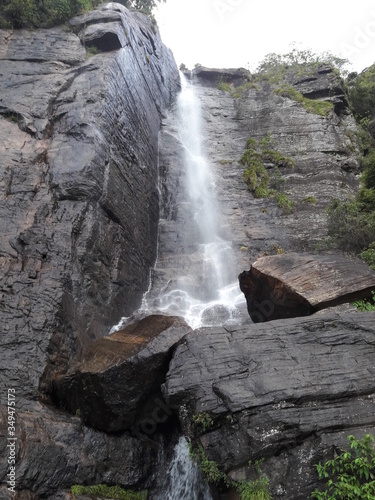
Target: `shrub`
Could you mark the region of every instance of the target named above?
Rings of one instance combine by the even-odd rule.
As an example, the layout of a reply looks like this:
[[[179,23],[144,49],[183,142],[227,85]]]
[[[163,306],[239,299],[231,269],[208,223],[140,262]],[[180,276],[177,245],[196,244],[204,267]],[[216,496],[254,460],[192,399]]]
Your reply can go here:
[[[226,482],[227,478],[226,474],[220,471],[216,462],[208,459],[206,455],[202,446],[200,445],[194,449],[190,444],[190,455],[196,462],[198,466],[208,483],[214,484],[218,484],[223,481]]]
[[[374,270],[375,270],[375,242],[372,242],[367,249],[362,251],[359,255],[361,259],[365,262]]]
[[[231,90],[231,86],[227,83],[221,81],[221,82],[218,83],[217,88],[225,92],[230,92]]]
[[[371,291],[372,296],[370,300],[362,300],[354,302],[353,304],[358,310],[362,312],[369,311],[375,311],[375,291]]]
[[[285,157],[279,152],[273,149],[272,140],[269,133],[258,142],[253,138],[249,138],[246,143],[246,148],[240,161],[240,163],[246,167],[243,174],[244,181],[247,185],[249,190],[253,193],[256,198],[260,198],[275,197],[279,207],[283,209],[283,213],[287,214],[291,213],[293,203],[289,199],[286,194],[279,192],[285,182],[285,180],[278,167],[291,167],[295,164],[292,159]],[[268,170],[273,173],[270,175],[264,164],[269,163],[275,165]]]
[[[328,234],[331,245],[345,251],[359,253],[370,246],[375,240],[375,212],[370,212],[363,210],[363,206],[356,200],[350,201],[342,201],[333,199],[328,209]]]
[[[326,116],[335,108],[331,102],[311,99],[305,97],[293,87],[290,85],[284,84],[278,88],[274,90],[275,93],[283,97],[286,97],[301,104],[307,112],[317,114],[322,116]]]
[[[289,198],[286,194],[280,192],[276,194],[276,198],[278,205],[283,211],[284,215],[288,215],[292,212],[293,204],[294,204]]]
[[[122,500],[147,500],[148,494],[146,490],[135,492],[131,490],[126,490],[118,486],[114,486],[110,487],[104,484],[99,484],[97,485],[88,486],[76,485],[72,486],[71,491],[72,495],[93,495],[111,499]]]
[[[360,120],[364,118],[372,118],[375,111],[375,63],[373,65],[356,77],[349,80],[348,83],[348,89],[350,105],[357,119]]]
[[[206,412],[203,412],[196,415],[193,415],[192,420],[195,427],[200,431],[204,433],[208,429],[212,428],[214,422],[210,415]]]
[[[311,196],[307,196],[304,198],[302,200],[303,203],[310,203],[315,204],[317,203],[317,199],[313,196],[309,195]]]
[[[236,488],[240,495],[241,500],[270,500],[271,496],[269,490],[269,478],[264,474],[263,474],[260,466],[263,460],[259,460],[254,463],[254,466],[250,460],[249,466],[254,467],[256,471],[257,477],[256,479],[248,481],[240,481],[236,483]]]
[[[316,467],[320,479],[326,481],[326,488],[324,491],[314,490],[311,497],[320,500],[337,500],[341,499],[346,500],[371,500],[375,498],[375,467],[374,436],[367,434],[362,440],[358,440],[353,436],[348,436],[348,441],[350,448],[354,451],[355,455],[348,451],[344,451],[339,455],[323,464],[319,463]]]

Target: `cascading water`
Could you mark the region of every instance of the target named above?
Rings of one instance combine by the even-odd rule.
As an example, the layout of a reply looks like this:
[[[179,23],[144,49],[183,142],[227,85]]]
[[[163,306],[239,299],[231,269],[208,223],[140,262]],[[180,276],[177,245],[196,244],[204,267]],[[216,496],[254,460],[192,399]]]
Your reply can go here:
[[[202,142],[200,102],[192,85],[181,75],[182,87],[177,104],[177,134],[182,152],[181,182],[181,193],[177,196],[174,219],[177,234],[173,256],[165,256],[161,249],[155,268],[151,288],[144,298],[142,309],[147,313],[156,312],[182,316],[192,328],[217,325],[226,322],[237,322],[240,315],[237,305],[243,302],[243,296],[239,289],[233,262],[231,242],[222,237],[220,207],[215,192],[215,178],[211,167],[204,154]],[[163,282],[164,274],[163,267],[166,261],[169,267],[174,266],[173,277]],[[162,232],[159,242],[163,237]]]
[[[167,483],[163,491],[156,495],[155,500],[211,500],[212,498],[209,488],[206,483],[202,480],[201,473],[197,465],[190,459],[188,444],[185,438],[182,435],[175,447],[173,456],[168,469],[167,478]]]

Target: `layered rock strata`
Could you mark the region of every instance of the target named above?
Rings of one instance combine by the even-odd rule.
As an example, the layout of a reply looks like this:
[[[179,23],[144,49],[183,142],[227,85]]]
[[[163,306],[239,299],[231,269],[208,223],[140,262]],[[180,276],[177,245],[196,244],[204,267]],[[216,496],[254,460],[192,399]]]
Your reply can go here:
[[[2,351],[0,387],[3,396],[9,388],[15,388],[17,405],[17,490],[30,490],[37,496],[56,498],[58,489],[69,489],[73,483],[101,482],[138,486],[151,481],[150,468],[156,452],[149,453],[144,444],[128,435],[115,439],[83,427],[78,417],[65,416],[59,411],[50,410],[38,403],[38,388],[43,396],[51,374],[66,370],[72,358],[93,341],[108,333],[110,327],[137,307],[148,285],[150,269],[155,260],[159,206],[158,183],[158,134],[167,109],[172,104],[180,85],[178,71],[171,52],[162,44],[157,28],[145,15],[130,12],[121,5],[110,2],[72,22],[72,33],[62,27],[34,31],[0,31],[0,129],[1,235],[0,239]],[[2,457],[6,454],[6,427],[2,431]],[[7,470],[5,460],[1,466],[1,478],[5,483]],[[98,54],[91,57],[88,47],[94,45]],[[7,499],[6,485],[1,491]]]
[[[220,469],[238,480],[252,478],[248,464],[249,460],[265,459],[262,469],[270,477],[272,499],[306,499],[318,484],[318,477],[314,464],[333,455],[333,451],[346,446],[346,435],[353,434],[358,437],[375,432],[374,408],[375,402],[373,358],[375,354],[375,313],[326,313],[319,316],[279,320],[255,325],[198,330],[188,335],[178,347],[171,363],[164,390],[168,403],[180,409],[179,416],[184,432],[202,446],[208,458],[215,461]]]

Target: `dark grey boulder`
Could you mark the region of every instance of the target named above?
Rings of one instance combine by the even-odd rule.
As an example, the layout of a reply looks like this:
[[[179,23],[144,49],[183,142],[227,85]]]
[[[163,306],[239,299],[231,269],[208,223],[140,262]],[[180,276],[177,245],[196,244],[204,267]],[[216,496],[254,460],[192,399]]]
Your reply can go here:
[[[244,271],[239,276],[240,287],[246,298],[249,314],[254,322],[270,321],[275,319],[310,315],[320,310],[359,300],[371,298],[371,292],[375,287],[375,272],[361,260],[337,254],[318,255],[304,253],[300,254],[292,253],[262,257],[252,264],[250,271]]]
[[[179,418],[185,433],[202,445],[208,458],[216,461],[220,469],[237,479],[249,478],[248,460],[265,458],[264,468],[270,479],[273,498],[307,499],[319,481],[314,464],[332,455],[334,447],[346,446],[346,435],[353,434],[360,438],[366,432],[375,432],[375,394],[373,385],[375,345],[375,313],[333,314],[327,313],[314,317],[279,320],[268,323],[236,327],[202,329],[187,335],[174,354],[164,388],[164,394],[169,404],[179,408]],[[194,424],[194,416],[204,413],[211,415],[214,424],[203,430]]]
[[[99,430],[111,433],[127,430],[142,418],[142,405],[160,392],[160,388],[164,380],[173,351],[178,343],[191,329],[182,319],[170,316],[153,315],[140,320],[109,336],[103,337],[92,344],[70,368],[67,373],[47,381],[49,397],[53,403],[75,414],[78,411],[84,423]]]

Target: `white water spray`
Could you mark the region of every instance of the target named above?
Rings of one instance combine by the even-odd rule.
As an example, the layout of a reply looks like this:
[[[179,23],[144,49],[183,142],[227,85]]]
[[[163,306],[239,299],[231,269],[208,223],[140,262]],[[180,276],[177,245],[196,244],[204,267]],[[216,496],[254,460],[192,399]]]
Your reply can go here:
[[[168,484],[164,493],[159,496],[160,500],[211,500],[212,498],[210,491],[206,483],[202,479],[198,466],[190,459],[188,445],[185,438],[181,436],[174,450],[174,454],[170,463],[168,473]]]
[[[157,307],[158,312],[183,316],[192,328],[216,325],[226,322],[237,322],[240,314],[236,306],[243,302],[243,296],[239,289],[232,257],[232,243],[222,238],[220,206],[215,193],[215,176],[203,150],[201,124],[201,106],[193,86],[181,75],[182,88],[177,105],[178,133],[183,150],[183,166],[184,200],[177,209],[188,213],[184,220],[191,218],[188,234],[183,237],[185,246],[195,249],[185,257],[189,264],[177,267],[174,281],[167,284],[152,305],[146,294],[146,308],[153,309]]]

